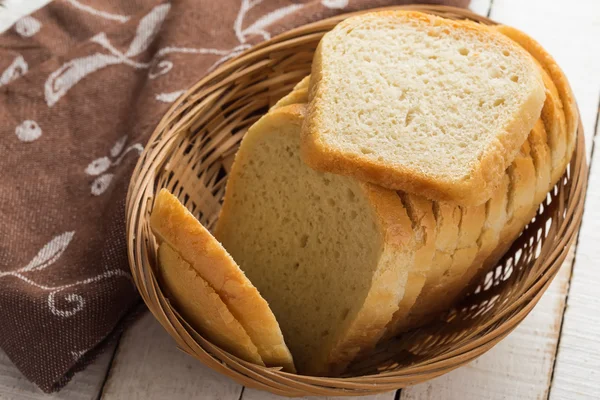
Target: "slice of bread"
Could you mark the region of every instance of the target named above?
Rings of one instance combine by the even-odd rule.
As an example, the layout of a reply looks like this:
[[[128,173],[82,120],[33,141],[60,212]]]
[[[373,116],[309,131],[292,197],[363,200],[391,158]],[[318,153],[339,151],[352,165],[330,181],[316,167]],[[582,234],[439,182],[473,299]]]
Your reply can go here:
[[[546,90],[546,98],[540,118],[536,123],[528,138],[528,144],[524,145],[520,152],[519,160],[510,171],[510,189],[507,194],[507,208],[506,217],[509,221],[503,226],[497,243],[490,242],[486,251],[482,251],[463,279],[465,287],[474,278],[478,276],[480,270],[494,266],[517,238],[522,228],[534,217],[539,205],[544,199],[549,191],[563,175],[573,153],[577,137],[578,114],[573,95],[565,75],[553,59],[540,45],[527,35],[511,27],[496,25],[496,29],[510,38],[527,50],[540,66]]]
[[[156,197],[150,220],[151,228],[160,241],[169,245],[212,287],[226,305],[230,312],[240,323],[256,346],[265,365],[274,367],[281,366],[287,371],[295,371],[291,354],[286,345],[278,323],[269,305],[227,252],[221,245],[179,201],[167,189],[162,189]]]
[[[539,70],[532,59],[520,46],[495,30],[470,22],[449,20],[417,12],[385,11],[359,15],[345,20],[324,36],[319,45],[313,62],[309,93],[310,105],[302,136],[302,157],[309,165],[318,170],[348,175],[389,188],[418,194],[436,200],[451,201],[464,205],[479,205],[488,200],[540,115],[545,95]]]
[[[577,119],[577,112],[572,102],[572,94],[566,79],[554,61],[543,48],[526,35],[512,28],[501,26],[497,28],[521,44],[537,58],[542,74],[547,94],[540,118],[534,126],[528,138],[528,144],[522,147],[520,154],[528,153],[531,158],[531,163],[519,156],[520,161],[513,165],[512,178],[517,177],[517,181],[511,181],[510,176],[506,175],[506,190],[498,190],[490,201],[497,201],[495,205],[487,202],[486,222],[483,235],[480,239],[481,249],[478,255],[461,280],[461,284],[465,289],[477,279],[481,270],[487,270],[496,265],[501,257],[510,247],[521,231],[523,226],[531,220],[550,189],[555,185],[562,176],[571,157],[576,137]],[[509,211],[508,202],[514,205],[519,203],[517,215]],[[568,106],[564,108],[555,81],[561,86],[561,92]],[[531,164],[536,178],[532,178]],[[570,131],[567,127],[567,118],[570,122]],[[515,183],[519,188],[514,188]]]
[[[174,250],[166,243],[162,243],[158,249],[159,269],[159,278],[162,288],[166,290],[169,299],[181,314],[191,325],[194,329],[216,345],[245,360],[260,365],[264,365],[257,348],[239,322],[231,313],[225,304],[211,286]]]
[[[297,104],[272,110],[249,129],[242,142],[227,183],[226,196],[215,234],[269,302],[281,326],[300,373],[316,375],[334,375],[342,371],[357,354],[374,346],[382,335],[403,297],[409,272],[414,264],[416,241],[409,218],[396,192],[341,176],[314,171],[302,162],[300,155],[300,132],[306,106]]]

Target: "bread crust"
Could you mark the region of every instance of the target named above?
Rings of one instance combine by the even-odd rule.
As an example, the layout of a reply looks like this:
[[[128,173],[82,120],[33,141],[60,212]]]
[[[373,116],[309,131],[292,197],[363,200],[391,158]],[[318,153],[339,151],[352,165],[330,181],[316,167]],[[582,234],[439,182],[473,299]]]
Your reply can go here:
[[[317,49],[313,61],[309,93],[309,109],[303,128],[301,151],[303,160],[314,169],[350,176],[388,188],[421,195],[434,200],[454,202],[463,205],[480,205],[489,199],[502,178],[506,169],[515,157],[540,113],[544,100],[543,82],[539,76],[539,90],[533,90],[526,99],[520,110],[497,136],[495,141],[482,154],[478,163],[473,166],[468,177],[461,180],[453,180],[427,174],[421,171],[402,165],[377,161],[364,155],[349,153],[327,145],[322,138],[322,121],[326,117],[323,105],[323,93],[329,79],[324,58],[323,39]],[[532,68],[538,72],[526,51],[488,27],[470,22],[449,20],[413,11],[384,11],[350,18],[339,24],[329,35],[343,29],[350,29],[354,26],[374,18],[387,17],[408,18],[420,20],[435,24],[444,24],[451,28],[469,31],[479,35],[491,36],[508,46],[526,62],[531,62]]]
[[[415,254],[415,263],[413,269],[409,271],[407,283],[404,295],[398,307],[386,329],[384,337],[387,338],[392,337],[403,330],[406,323],[410,311],[420,295],[429,275],[436,249],[436,222],[433,213],[432,202],[422,197],[399,192],[398,193],[411,221],[414,230],[417,236],[417,248]]]
[[[440,301],[440,293],[443,293],[443,284],[446,280],[444,275],[453,267],[453,260],[459,241],[460,226],[462,217],[462,208],[453,204],[442,202],[433,202],[436,234],[435,249],[431,267],[427,276],[426,281],[413,306],[404,320],[398,322],[395,328],[395,333],[399,333],[408,330],[425,323],[429,320],[432,315],[431,311],[435,305]]]
[[[166,289],[169,299],[192,326],[196,330],[212,342],[233,354],[247,361],[260,365],[264,365],[257,348],[239,322],[231,313],[225,304],[211,286],[174,250],[166,243],[162,243],[158,249],[159,269],[159,278],[162,288]]]
[[[295,372],[292,356],[286,345],[278,323],[268,304],[221,245],[179,201],[167,189],[162,189],[156,197],[150,220],[151,228],[157,237],[177,251],[180,255],[215,291],[227,306],[231,313],[242,325],[256,346],[263,361],[267,366],[282,366],[286,371]]]
[[[534,205],[538,205],[543,202],[554,180],[552,176],[553,166],[551,152],[551,148],[548,144],[548,136],[541,118],[536,123],[528,138],[530,148],[530,152],[533,162],[537,179],[534,197]],[[557,181],[564,172],[564,169],[556,179]]]

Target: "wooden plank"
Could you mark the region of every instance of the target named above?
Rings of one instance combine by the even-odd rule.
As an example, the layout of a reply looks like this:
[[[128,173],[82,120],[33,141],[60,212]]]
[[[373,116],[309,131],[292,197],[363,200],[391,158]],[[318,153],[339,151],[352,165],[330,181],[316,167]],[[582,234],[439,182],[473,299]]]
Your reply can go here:
[[[13,25],[17,20],[26,15],[28,15],[50,2],[52,0],[29,0],[25,1],[21,0],[4,0],[2,6],[0,9],[0,33],[2,33]]]
[[[574,0],[567,3],[558,1],[538,0],[494,0],[491,15],[492,19],[515,27],[527,33],[539,42],[553,56],[564,71],[573,89],[580,109],[583,125],[586,135],[586,145],[589,159],[600,90],[600,52],[598,46],[598,38],[600,38],[600,0]]]
[[[567,399],[600,399],[600,298],[598,294],[600,286],[600,228],[600,157],[597,140],[600,127],[597,126],[595,142],[596,146],[592,159],[591,171],[585,208],[585,212],[576,253],[576,261],[563,322],[554,376],[550,393],[550,399],[562,400]]]
[[[107,372],[108,367],[114,350],[114,345],[106,351],[93,363],[83,371],[75,375],[72,381],[60,392],[49,395],[42,392],[37,386],[26,379],[17,369],[8,358],[4,352],[0,351],[0,399],[5,400],[48,400],[52,399],[73,400],[95,400],[97,397]]]
[[[354,399],[361,400],[393,400],[396,392],[390,392],[388,393],[358,397],[316,397],[306,397],[296,398],[299,400],[314,400],[318,399],[327,400],[332,400],[336,399],[343,400],[347,399],[348,400]],[[246,388],[242,396],[241,400],[282,400],[288,398],[253,389]]]
[[[149,312],[123,334],[106,383],[101,398],[107,400],[128,398],[128,400],[203,399],[238,400],[243,387],[230,379],[213,371],[196,360],[176,348],[176,344]]]
[[[562,313],[570,275],[573,256],[572,251],[551,285],[538,304],[520,325],[507,337],[494,348],[468,365],[428,382],[402,390],[401,400],[434,400],[442,398],[450,400],[511,399],[537,399],[546,398],[551,376]]]

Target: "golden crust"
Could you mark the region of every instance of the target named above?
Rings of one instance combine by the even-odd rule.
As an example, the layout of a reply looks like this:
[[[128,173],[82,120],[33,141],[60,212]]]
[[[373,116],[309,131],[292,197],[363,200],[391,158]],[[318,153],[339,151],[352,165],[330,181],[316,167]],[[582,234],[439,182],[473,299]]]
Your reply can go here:
[[[151,228],[160,241],[168,243],[215,291],[220,297],[234,316],[242,325],[256,346],[263,361],[267,366],[283,366],[286,371],[295,371],[291,354],[285,344],[279,325],[268,304],[221,245],[179,201],[167,189],[162,189],[156,197],[150,220]]]
[[[454,255],[457,249],[460,233],[460,227],[462,216],[462,208],[453,204],[441,202],[434,202],[433,207],[435,219],[436,238],[435,241],[435,251],[430,269],[425,284],[413,306],[404,320],[397,323],[396,329],[396,333],[404,331],[423,324],[432,316],[431,310],[443,298],[444,286],[443,284],[446,280],[445,275],[452,268]]]
[[[158,249],[159,269],[159,278],[161,285],[167,292],[169,299],[192,326],[201,334],[214,343],[233,354],[247,361],[260,365],[264,365],[256,347],[244,329],[231,313],[225,304],[211,286],[186,262],[181,258],[179,254],[166,243],[162,243]]]
[[[552,174],[553,168],[551,152],[551,148],[548,144],[548,136],[544,125],[541,119],[536,122],[528,138],[531,152],[530,152],[535,169],[537,180],[533,203],[534,205],[538,205],[545,199],[550,188],[553,180]]]
[[[551,179],[550,175],[551,169],[550,152],[544,127],[540,118],[536,123],[528,138],[528,142],[523,145],[519,155],[514,161],[506,175],[503,182],[486,205],[486,214],[484,227],[478,240],[479,250],[475,258],[459,281],[456,289],[448,292],[449,303],[453,303],[460,294],[479,273],[483,267],[490,267],[506,252],[525,224],[529,222],[550,188]]]
[[[363,155],[351,154],[329,146],[322,141],[320,126],[324,117],[322,93],[327,75],[323,59],[323,39],[317,49],[313,61],[309,93],[309,107],[306,120],[303,127],[301,152],[304,161],[314,169],[350,176],[388,188],[421,195],[434,200],[449,201],[464,205],[480,205],[489,199],[502,178],[506,169],[511,163],[540,113],[544,99],[543,86],[540,76],[540,90],[532,93],[523,105],[520,112],[507,126],[505,132],[499,132],[496,140],[482,155],[478,164],[474,166],[468,178],[461,180],[444,180],[437,176],[431,176],[403,165],[392,165],[376,161]],[[413,11],[384,11],[350,18],[337,25],[331,33],[343,30],[371,19],[386,16],[425,21],[436,24],[445,24],[453,28],[485,35],[510,47],[525,60],[531,60],[526,52],[509,40],[488,27],[466,21],[449,20]]]
[[[417,300],[427,280],[435,253],[436,238],[437,234],[436,229],[436,222],[433,213],[432,202],[423,197],[399,193],[401,200],[409,215],[414,230],[416,230],[418,236],[414,267],[409,271],[407,283],[404,295],[398,307],[386,329],[385,336],[387,338],[391,337],[402,331],[404,328],[410,311]]]
[[[478,253],[461,278],[461,284],[463,290],[468,284],[475,275],[480,271],[486,260],[498,245],[502,230],[507,222],[508,194],[510,179],[506,173],[501,183],[492,197],[486,204],[486,214],[483,228],[480,236],[477,240],[479,248]],[[460,293],[460,292],[454,294],[456,295]]]

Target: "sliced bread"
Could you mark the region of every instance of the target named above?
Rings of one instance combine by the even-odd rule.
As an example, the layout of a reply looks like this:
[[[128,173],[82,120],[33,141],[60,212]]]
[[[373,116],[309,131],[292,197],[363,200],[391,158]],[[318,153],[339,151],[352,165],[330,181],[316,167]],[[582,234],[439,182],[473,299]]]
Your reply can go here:
[[[445,251],[438,250],[435,260],[440,260],[439,264],[433,266],[431,271],[436,270],[436,274],[428,277],[426,284],[403,325],[403,329],[411,328],[427,322],[452,305],[453,301],[452,294],[463,287],[459,283],[462,276],[473,262],[480,250],[478,241],[484,225],[486,205],[467,207],[452,207],[453,215],[459,215],[459,218],[444,219],[443,213],[438,213],[438,222],[445,224],[451,223],[452,231],[456,231],[456,239],[452,236],[452,247],[446,247]],[[441,209],[449,210],[451,206],[443,204]]]
[[[272,110],[249,129],[242,142],[227,183],[225,200],[215,234],[270,303],[294,356],[299,372],[314,375],[334,375],[342,371],[357,354],[374,346],[383,334],[404,295],[409,272],[414,263],[416,239],[411,228],[411,222],[396,192],[341,176],[315,171],[303,163],[300,157],[300,133],[306,106],[297,104]]]
[[[422,197],[399,192],[399,195],[407,211],[412,224],[413,230],[418,239],[417,248],[415,252],[415,258],[414,267],[410,270],[404,295],[398,307],[386,329],[385,337],[388,338],[393,336],[400,332],[407,326],[409,314],[425,286],[428,279],[436,251],[436,239],[437,235],[436,222],[433,211],[433,206],[432,202]]]
[[[162,243],[166,243],[176,251],[216,292],[232,314],[239,322],[249,335],[265,365],[270,366],[281,366],[287,371],[295,371],[291,354],[286,345],[278,323],[269,305],[227,252],[199,221],[166,189],[162,189],[156,197],[150,220],[152,230]]]
[[[402,192],[398,193],[411,221],[412,227],[417,239],[417,248],[415,252],[415,258],[414,267],[409,271],[404,294],[390,322],[386,327],[384,336],[388,338],[397,334],[406,324],[406,319],[423,288],[429,274],[435,252],[436,236],[435,218],[433,213],[432,202],[421,196],[410,195]],[[307,76],[298,83],[289,94],[280,99],[270,110],[271,111],[284,106],[294,104],[308,103],[308,92],[310,76]]]
[[[550,187],[549,177],[551,166],[549,158],[543,155],[546,144],[540,141],[540,121],[530,135],[530,140],[524,143],[517,157],[506,172],[506,183],[493,199],[500,200],[496,204],[505,203],[505,211],[499,210],[492,214],[493,204],[489,201],[484,228],[484,235],[480,239],[480,250],[475,259],[465,270],[463,275],[457,280],[457,285],[448,292],[450,301],[454,302],[463,291],[467,288],[474,278],[478,277],[481,271],[494,266],[509,248],[525,226],[533,217],[540,203],[546,195]],[[538,162],[545,158],[545,163]],[[534,142],[535,149],[531,148]]]
[[[529,135],[527,144],[523,144],[520,155],[505,178],[504,190],[499,189],[487,205],[486,221],[483,234],[480,239],[481,249],[475,260],[460,281],[463,288],[470,286],[479,275],[480,271],[493,267],[510,247],[522,229],[534,216],[540,204],[546,197],[548,192],[557,182],[564,173],[571,156],[576,136],[575,130],[568,131],[566,119],[571,120],[571,129],[577,129],[577,110],[569,106],[565,111],[554,81],[558,81],[567,102],[572,99],[569,86],[561,71],[544,49],[526,35],[512,28],[500,26],[499,30],[506,33],[519,42],[536,57],[541,69],[547,94],[541,115]],[[553,79],[549,75],[548,71],[553,71]],[[529,154],[531,162],[527,158],[524,154]]]
[[[309,93],[310,105],[302,136],[302,157],[310,166],[318,170],[348,175],[389,188],[418,194],[435,200],[452,201],[464,205],[480,205],[489,199],[538,118],[544,102],[545,92],[539,70],[529,55],[518,45],[496,30],[470,22],[449,20],[417,12],[385,11],[359,15],[345,20],[324,36],[319,45],[313,62]]]
[[[441,202],[433,202],[433,208],[436,224],[436,231],[435,252],[430,270],[424,286],[417,299],[404,321],[398,324],[397,332],[401,332],[416,326],[422,325],[431,313],[429,311],[433,304],[438,301],[438,294],[440,290],[440,283],[444,280],[444,276],[453,264],[453,256],[458,245],[459,235],[459,228],[462,215],[462,211],[461,207],[449,203]]]
[[[245,330],[238,321],[231,313],[225,304],[211,286],[174,250],[166,243],[162,243],[158,249],[159,269],[159,278],[162,288],[166,289],[169,299],[186,320],[201,334],[214,343],[233,354],[243,359],[260,365],[264,365],[256,347]]]
[[[566,142],[566,150],[562,165],[553,165],[553,184],[556,184],[558,171],[562,174],[571,158],[577,139],[577,131],[579,120],[579,116],[576,104],[572,90],[565,75],[554,59],[539,43],[524,33],[514,28],[508,26],[500,25],[493,28],[515,41],[524,48],[539,64],[550,79],[545,79],[547,94],[552,96],[555,111],[559,112],[553,115],[559,119],[559,124],[562,123],[560,114],[563,114],[566,130],[566,134],[562,135],[559,132],[556,137],[563,137]],[[554,136],[553,132],[549,127],[552,123],[557,123],[551,119],[551,114],[547,114],[545,118],[542,114],[549,137],[549,145],[554,148],[563,145],[559,142],[551,142]],[[551,112],[549,107],[547,113]],[[559,104],[556,100],[560,100]]]

